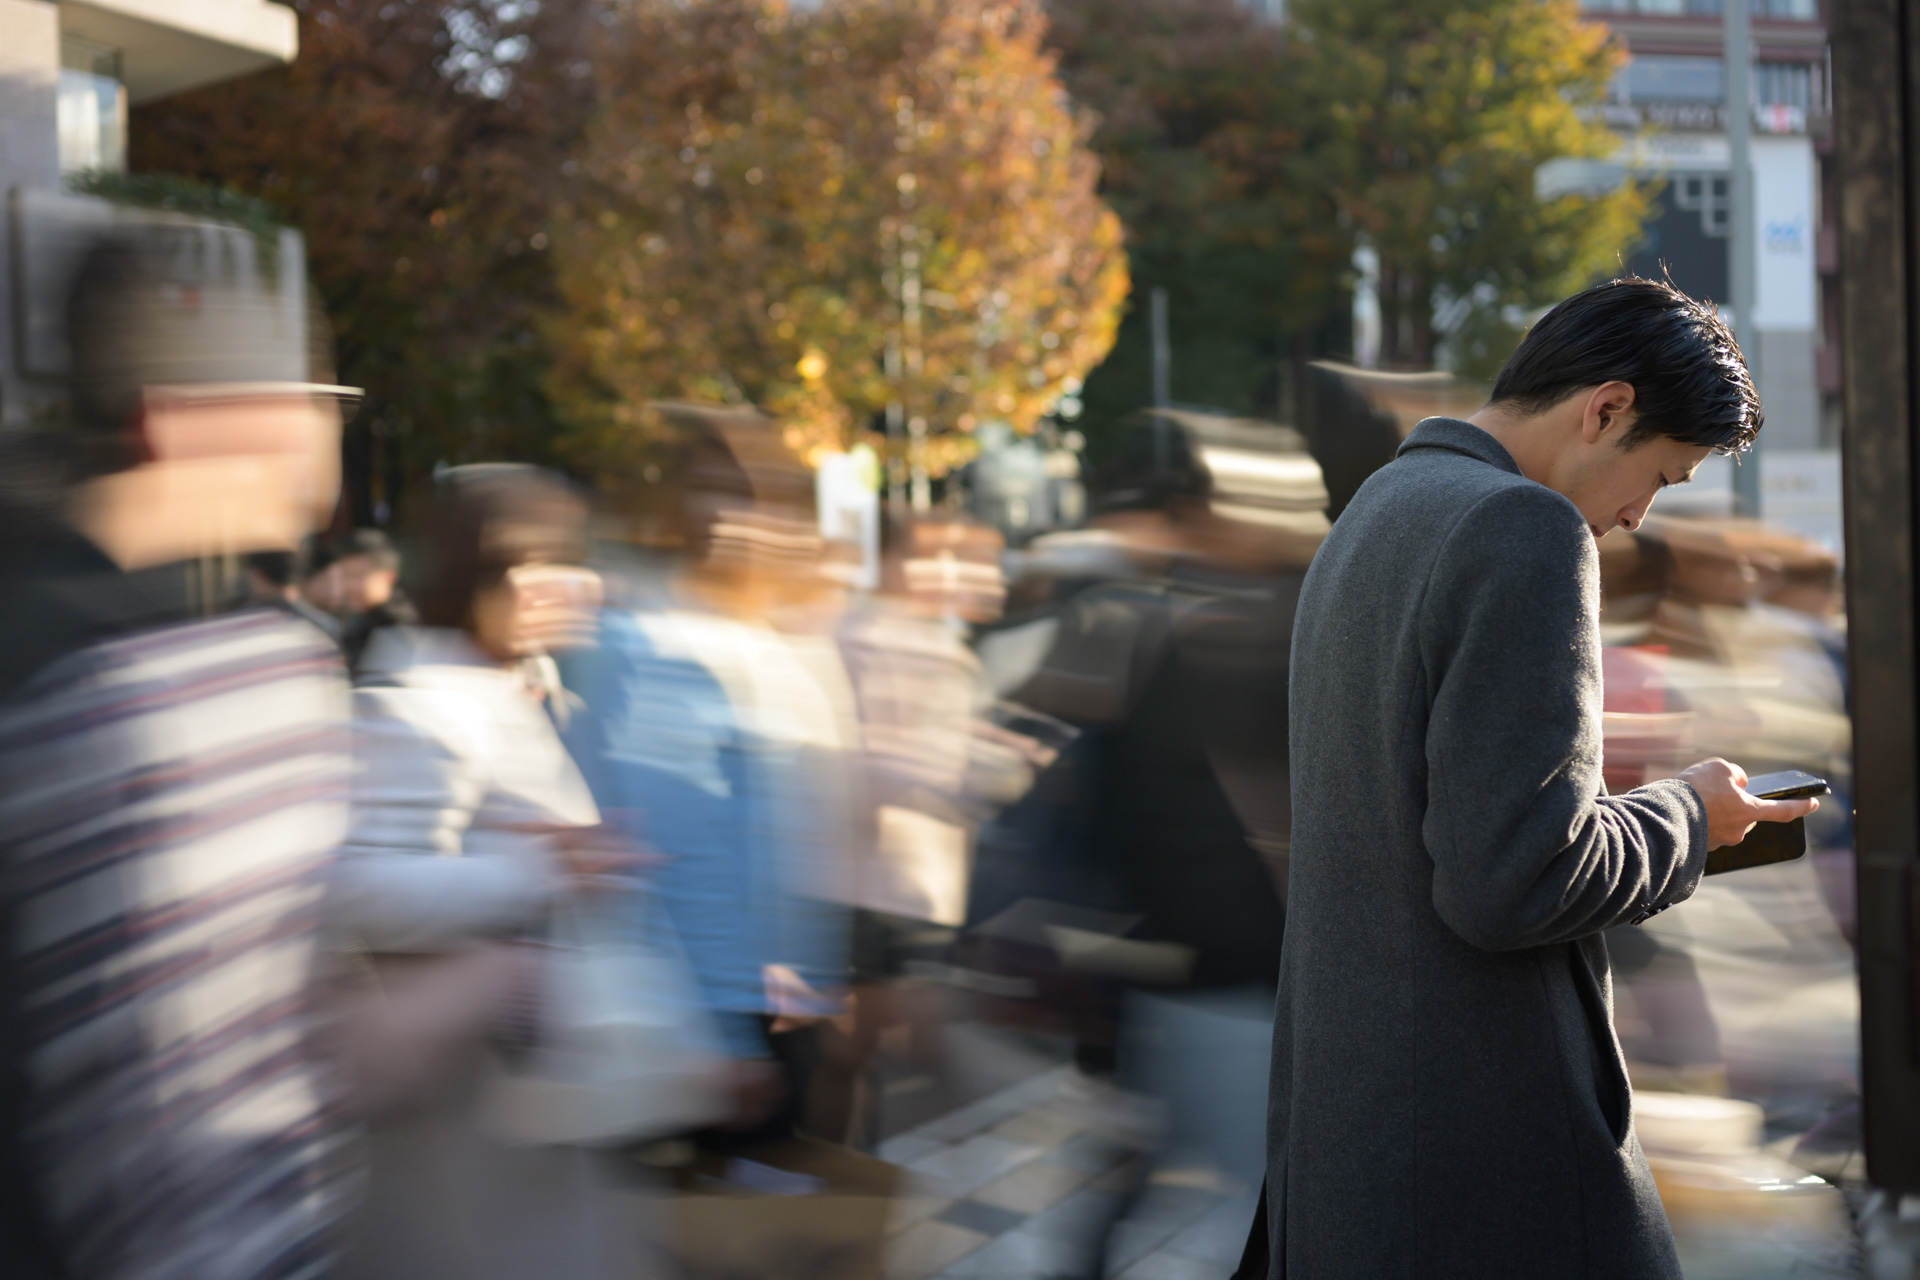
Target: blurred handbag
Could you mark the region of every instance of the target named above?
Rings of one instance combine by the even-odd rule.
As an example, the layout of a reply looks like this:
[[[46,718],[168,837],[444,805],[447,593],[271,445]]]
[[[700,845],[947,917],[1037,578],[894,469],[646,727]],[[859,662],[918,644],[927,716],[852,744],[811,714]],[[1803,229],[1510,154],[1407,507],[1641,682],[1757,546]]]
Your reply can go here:
[[[492,1030],[517,989],[526,987],[538,958],[529,948],[504,942],[474,942],[450,952],[425,954],[375,954],[352,948],[343,955],[341,971],[321,988],[322,1034],[341,1073],[348,1103],[362,1116],[377,1117],[433,1103]]]
[[[618,1145],[697,1128],[724,1118],[729,1111],[723,1055],[706,1006],[664,921],[642,930],[627,914],[634,906],[626,895],[607,894],[600,901],[567,903],[556,912],[550,935],[537,1041],[524,1053],[491,1061],[478,1097],[478,1124],[493,1138],[512,1145]]]

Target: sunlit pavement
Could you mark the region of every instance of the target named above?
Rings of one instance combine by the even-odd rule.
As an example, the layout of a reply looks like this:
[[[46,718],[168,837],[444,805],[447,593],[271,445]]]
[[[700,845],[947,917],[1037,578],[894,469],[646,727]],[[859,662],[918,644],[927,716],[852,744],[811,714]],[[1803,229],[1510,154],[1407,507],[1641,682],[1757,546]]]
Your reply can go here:
[[[893,1210],[888,1269],[893,1279],[1091,1275],[1088,1249],[1141,1173],[1142,1145],[1130,1131],[1128,1096],[1091,1085],[1046,1048],[963,1021],[947,1029],[974,1098],[886,1139],[878,1154],[910,1170],[910,1185]],[[1731,1093],[1763,1102],[1774,1154],[1791,1155],[1796,1135],[1857,1096],[1857,1000],[1851,952],[1822,899],[1810,863],[1800,862],[1709,882],[1694,901],[1653,921],[1662,940],[1692,955],[1719,1031]],[[1240,1256],[1256,1190],[1245,1181],[1175,1158],[1156,1169],[1109,1240],[1108,1276],[1131,1280],[1224,1280]],[[1733,1231],[1676,1223],[1687,1280],[1839,1280],[1862,1275],[1855,1241],[1845,1233],[1812,1233],[1748,1221]],[[1841,1158],[1831,1174],[1858,1176],[1858,1161]]]
[[[1017,1277],[1077,1274],[1102,1224],[1115,1216],[1133,1176],[1137,1149],[1069,1067],[1055,1067],[882,1143],[880,1155],[909,1169],[913,1181],[893,1216],[889,1274],[897,1280],[925,1280],[929,1277]],[[1108,1274],[1131,1280],[1220,1280],[1240,1258],[1256,1192],[1204,1168],[1164,1167],[1155,1172],[1109,1241]]]
[[[1088,1104],[1071,1067],[1055,1067],[882,1143],[879,1154],[911,1171],[909,1188],[894,1208],[890,1230],[889,1275],[895,1280],[1091,1275],[1082,1268],[1099,1224],[1112,1219],[1124,1197],[1134,1150]],[[1108,1276],[1124,1280],[1224,1280],[1241,1256],[1256,1191],[1204,1167],[1175,1165],[1158,1168],[1109,1242]],[[1862,1274],[1854,1240],[1747,1224],[1736,1231],[1680,1230],[1681,1255],[1688,1280],[1849,1280]]]
[[[1859,1179],[1865,1170],[1848,1142],[1814,1153],[1799,1147],[1798,1135],[1858,1099],[1858,993],[1853,955],[1821,890],[1812,858],[1708,880],[1693,899],[1647,925],[1664,943],[1685,950],[1693,960],[1719,1035],[1728,1093],[1761,1103],[1768,1116],[1769,1151],[1830,1178]],[[1861,1276],[1857,1244],[1849,1233],[1800,1231],[1788,1223],[1748,1222],[1718,1228],[1675,1222],[1687,1280],[1762,1280]]]

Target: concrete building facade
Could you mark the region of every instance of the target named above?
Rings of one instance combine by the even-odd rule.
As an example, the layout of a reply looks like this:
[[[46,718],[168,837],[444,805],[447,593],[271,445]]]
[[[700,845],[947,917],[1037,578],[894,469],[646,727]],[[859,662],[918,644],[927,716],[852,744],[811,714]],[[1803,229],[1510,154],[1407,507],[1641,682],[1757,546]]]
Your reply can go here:
[[[116,215],[100,203],[62,194],[63,175],[83,170],[124,168],[128,107],[290,61],[298,49],[297,17],[288,6],[268,0],[0,0],[0,196],[4,196],[5,250],[0,256],[0,427],[25,426],[58,396],[62,345],[50,330],[59,324],[60,254],[76,226],[96,226]]]
[[[1762,518],[1792,525],[1839,550],[1840,358],[1835,240],[1827,159],[1831,151],[1832,76],[1821,0],[1748,0],[1753,49],[1751,110],[1755,271],[1752,332],[1743,339],[1768,417],[1760,457]],[[1663,182],[1644,240],[1627,265],[1643,275],[1669,273],[1680,288],[1725,304],[1729,295],[1729,170],[1721,0],[1584,0],[1588,16],[1606,22],[1630,55],[1601,114],[1623,137],[1621,158],[1630,173]],[[1707,488],[1693,499],[1711,510],[1721,499]]]

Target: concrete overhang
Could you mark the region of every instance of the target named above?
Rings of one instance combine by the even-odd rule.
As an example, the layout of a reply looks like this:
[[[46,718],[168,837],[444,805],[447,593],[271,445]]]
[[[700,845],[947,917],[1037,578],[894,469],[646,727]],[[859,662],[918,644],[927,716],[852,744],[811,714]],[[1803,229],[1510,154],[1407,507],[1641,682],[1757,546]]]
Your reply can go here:
[[[130,104],[138,104],[292,61],[298,50],[298,25],[294,10],[269,0],[58,0],[61,31],[121,50],[123,78]]]

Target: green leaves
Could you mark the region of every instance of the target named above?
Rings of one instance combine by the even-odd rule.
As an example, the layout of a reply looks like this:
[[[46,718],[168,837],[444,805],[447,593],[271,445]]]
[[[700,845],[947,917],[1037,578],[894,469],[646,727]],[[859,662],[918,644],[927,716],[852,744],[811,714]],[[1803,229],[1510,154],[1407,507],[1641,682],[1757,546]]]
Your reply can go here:
[[[1645,193],[1633,185],[1598,198],[1568,196],[1544,204],[1533,196],[1533,170],[1554,157],[1602,157],[1618,147],[1618,138],[1577,111],[1603,93],[1620,57],[1602,27],[1583,20],[1571,0],[1299,0],[1293,15],[1301,34],[1293,69],[1304,101],[1320,110],[1312,140],[1342,216],[1381,256],[1384,362],[1405,367],[1430,367],[1438,338],[1431,321],[1435,299],[1463,302],[1452,309],[1479,352],[1467,372],[1483,372],[1505,358],[1489,315],[1548,304],[1613,270],[1637,237],[1646,207]]]

